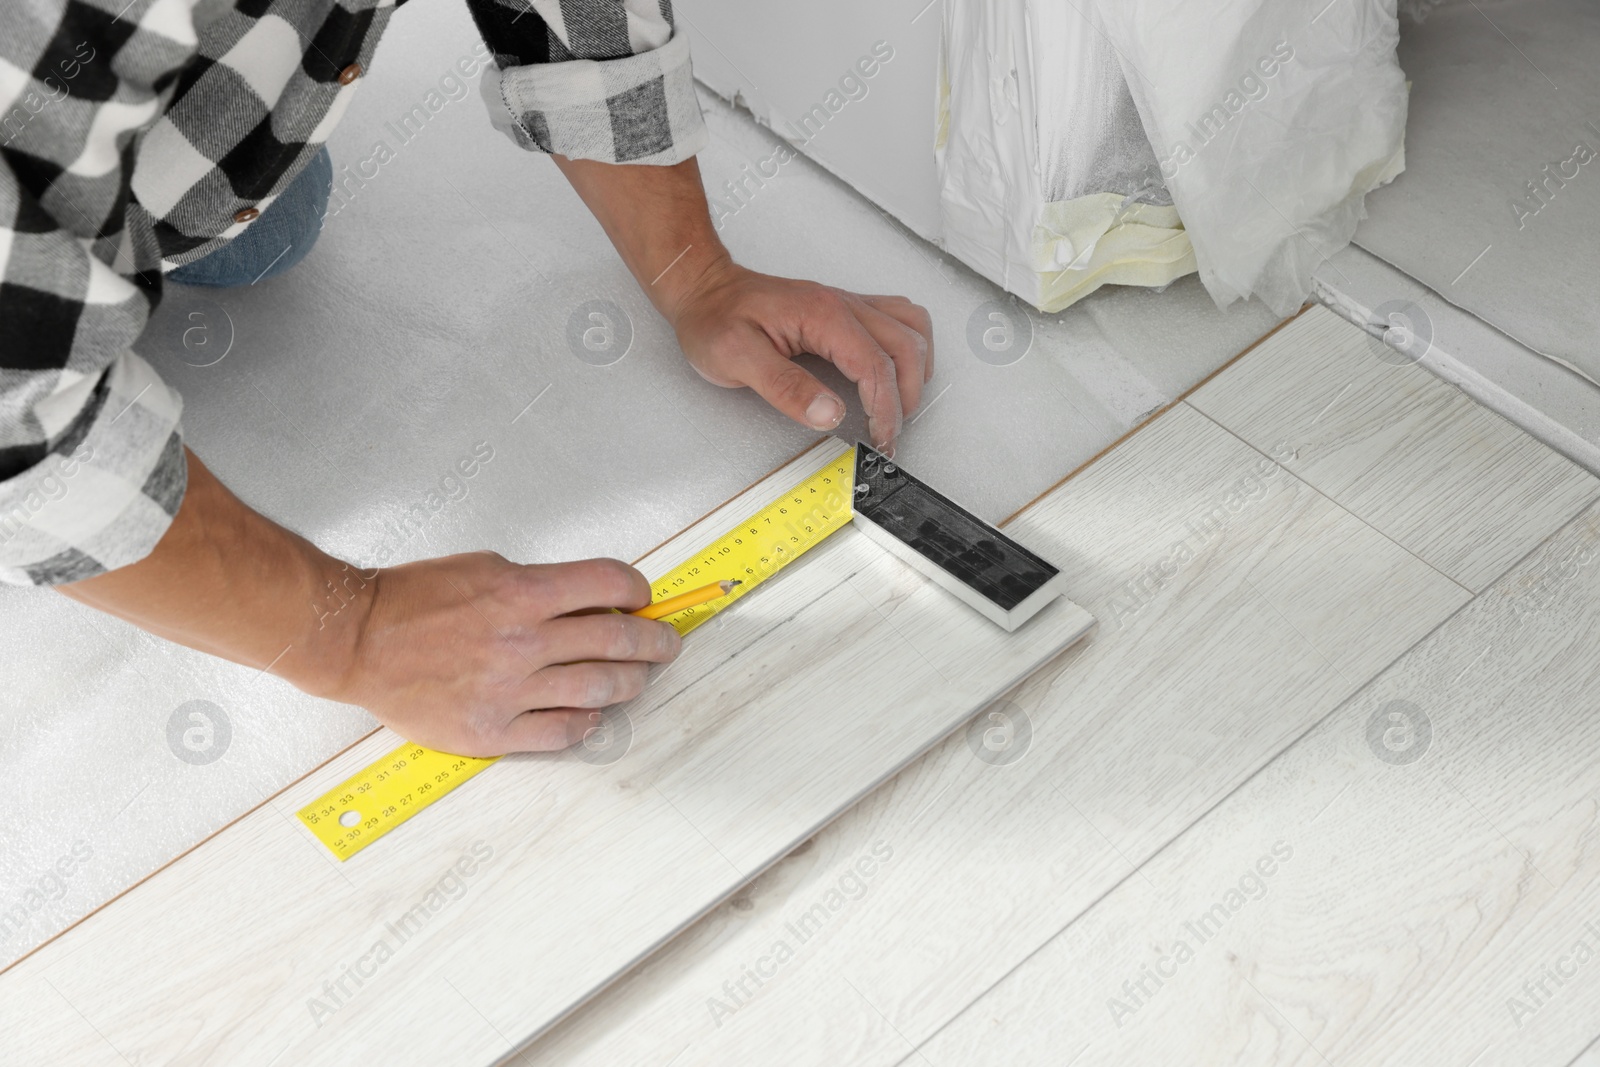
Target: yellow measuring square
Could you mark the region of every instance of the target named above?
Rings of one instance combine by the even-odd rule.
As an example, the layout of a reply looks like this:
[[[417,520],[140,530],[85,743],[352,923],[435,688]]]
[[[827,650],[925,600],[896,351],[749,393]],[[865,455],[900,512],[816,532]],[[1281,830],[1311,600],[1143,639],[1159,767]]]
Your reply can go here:
[[[720,580],[739,579],[742,583],[724,597],[679,612],[663,619],[685,635],[742,597],[852,519],[856,452],[850,447],[651,585],[656,601]],[[299,820],[340,860],[351,857],[492,764],[499,758],[456,756],[411,743],[398,747],[298,811]]]

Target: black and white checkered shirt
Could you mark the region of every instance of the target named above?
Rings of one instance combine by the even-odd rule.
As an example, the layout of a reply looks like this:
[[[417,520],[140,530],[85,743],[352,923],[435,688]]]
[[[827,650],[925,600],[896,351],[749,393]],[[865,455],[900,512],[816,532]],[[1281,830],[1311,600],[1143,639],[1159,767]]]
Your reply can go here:
[[[186,483],[178,397],[131,348],[160,297],[162,273],[205,256],[247,228],[319,150],[349,103],[399,2],[373,0],[25,0],[6,5],[0,43],[0,581],[44,585],[79,580],[137,561],[152,551],[177,511]],[[609,162],[674,164],[698,152],[707,138],[693,89],[686,38],[674,34],[670,0],[466,0],[495,62],[485,64],[481,86],[493,123],[523,148]]]

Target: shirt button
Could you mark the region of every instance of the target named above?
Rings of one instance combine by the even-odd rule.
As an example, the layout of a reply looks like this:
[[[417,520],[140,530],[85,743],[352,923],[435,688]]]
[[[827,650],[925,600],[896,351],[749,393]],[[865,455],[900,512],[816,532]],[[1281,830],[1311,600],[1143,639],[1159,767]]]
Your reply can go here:
[[[259,217],[260,213],[259,209],[253,207],[249,207],[240,210],[234,213],[233,218],[236,223],[247,223]]]
[[[363,67],[358,63],[352,63],[341,71],[337,79],[340,85],[349,85],[363,74]]]

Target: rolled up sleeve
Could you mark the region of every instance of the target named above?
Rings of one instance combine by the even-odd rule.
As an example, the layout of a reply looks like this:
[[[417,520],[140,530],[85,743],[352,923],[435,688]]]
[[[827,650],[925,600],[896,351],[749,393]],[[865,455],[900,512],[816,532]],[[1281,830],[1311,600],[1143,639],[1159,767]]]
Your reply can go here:
[[[523,149],[603,162],[668,165],[684,161],[705,146],[708,137],[694,89],[688,42],[674,26],[669,2],[659,0],[467,0],[494,60],[479,84],[493,124]]]
[[[49,585],[78,581],[133,563],[147,556],[170,526],[185,493],[187,468],[180,427],[181,399],[139,355],[127,350],[99,375],[77,379],[26,410],[37,421],[53,406],[82,406],[63,433],[49,441],[46,457],[0,483],[0,579],[10,584]],[[0,399],[20,410],[28,389],[0,390]]]

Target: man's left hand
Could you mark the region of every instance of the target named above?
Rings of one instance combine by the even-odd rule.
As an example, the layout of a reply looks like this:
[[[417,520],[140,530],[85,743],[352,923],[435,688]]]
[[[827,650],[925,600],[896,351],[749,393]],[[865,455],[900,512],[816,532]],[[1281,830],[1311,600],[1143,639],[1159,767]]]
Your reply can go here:
[[[933,373],[933,346],[929,312],[903,297],[862,295],[811,282],[764,275],[735,264],[710,220],[697,162],[692,158],[671,166],[617,165],[555,156],[555,161],[600,223],[651,302],[673,326],[686,357],[704,378],[723,387],[750,387],[781,412],[813,430],[834,430],[845,416],[846,402],[793,360],[806,351],[830,361],[858,387],[872,444],[891,448],[900,431],[902,417],[917,408],[923,386]]]
[[[903,415],[915,411],[935,365],[929,312],[904,297],[857,294],[816,283],[764,275],[726,260],[706,270],[668,314],[689,363],[707,380],[722,387],[749,387],[779,411],[813,430],[828,431],[838,426],[847,411],[841,398],[793,359],[809,352],[831,362],[858,387],[871,442],[890,447],[899,434]]]

